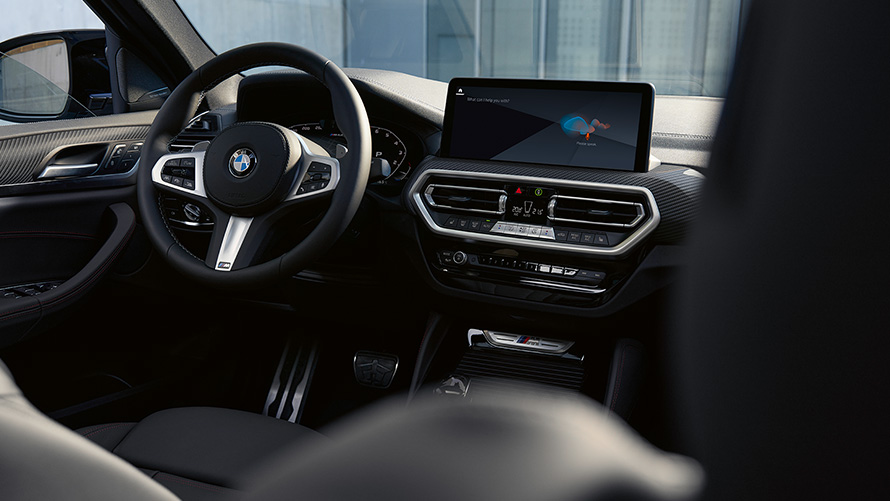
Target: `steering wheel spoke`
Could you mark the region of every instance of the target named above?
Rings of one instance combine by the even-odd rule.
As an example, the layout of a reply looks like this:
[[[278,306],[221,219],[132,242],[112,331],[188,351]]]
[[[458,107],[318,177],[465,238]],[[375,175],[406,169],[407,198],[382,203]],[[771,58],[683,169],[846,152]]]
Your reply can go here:
[[[206,259],[207,266],[219,272],[229,272],[235,269],[236,263],[240,255],[242,261],[250,261],[251,256],[245,256],[242,252],[242,248],[248,247],[251,227],[254,221],[253,217],[230,216],[227,220],[218,220],[215,225]]]

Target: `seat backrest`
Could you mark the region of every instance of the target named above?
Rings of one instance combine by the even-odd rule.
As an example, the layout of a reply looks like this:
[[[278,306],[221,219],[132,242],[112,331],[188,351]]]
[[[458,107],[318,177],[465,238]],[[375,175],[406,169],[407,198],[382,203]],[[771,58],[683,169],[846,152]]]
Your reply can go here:
[[[0,360],[0,497],[5,500],[45,499],[88,500],[173,500],[177,497],[132,466],[93,443],[49,419],[32,406],[22,395],[5,365]]]
[[[680,317],[671,338],[669,378],[673,378],[678,430],[688,441],[689,452],[703,463],[708,478],[706,499],[852,499],[890,496],[890,474],[887,390],[890,386],[890,238],[887,218],[890,188],[890,164],[887,153],[890,130],[888,3],[817,0],[805,2],[759,1],[751,8],[711,160],[700,223],[692,240],[689,270],[676,307]]]

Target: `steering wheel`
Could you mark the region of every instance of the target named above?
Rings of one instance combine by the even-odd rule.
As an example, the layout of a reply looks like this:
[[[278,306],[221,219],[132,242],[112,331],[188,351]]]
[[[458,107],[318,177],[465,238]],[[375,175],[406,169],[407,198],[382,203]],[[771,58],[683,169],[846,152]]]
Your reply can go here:
[[[346,75],[331,61],[307,49],[289,44],[269,42],[246,45],[220,54],[193,72],[175,88],[157,114],[144,143],[137,176],[138,205],[146,231],[156,250],[180,273],[210,285],[228,287],[250,287],[271,284],[304,268],[327,251],[345,230],[357,211],[367,184],[371,157],[371,136],[368,118],[360,96]],[[251,68],[268,65],[289,66],[310,74],[326,86],[331,94],[334,117],[349,146],[347,154],[339,159],[330,157],[325,151],[287,128],[264,122],[238,122],[221,131],[204,150],[168,154],[168,145],[184,128],[195,114],[206,91],[233,75]],[[211,211],[215,222],[206,259],[199,259],[183,247],[171,232],[163,216],[159,195],[165,193],[196,202]],[[263,250],[266,234],[274,223],[297,206],[318,200],[330,196],[330,205],[313,230],[301,241],[281,256],[262,263],[255,262]]]

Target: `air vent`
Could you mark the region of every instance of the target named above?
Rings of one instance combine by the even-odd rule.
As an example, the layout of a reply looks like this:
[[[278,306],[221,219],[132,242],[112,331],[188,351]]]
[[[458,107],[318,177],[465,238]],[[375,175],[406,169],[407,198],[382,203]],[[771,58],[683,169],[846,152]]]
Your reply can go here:
[[[496,173],[430,168],[439,160],[426,160],[427,164],[411,184],[409,191],[410,201],[428,229],[444,237],[467,239],[502,246],[586,255],[619,257],[625,255],[658,227],[661,218],[654,195],[644,186],[599,183],[553,178],[543,178]],[[469,169],[478,169],[480,164],[467,162]],[[443,160],[446,164],[461,163],[456,160]]]
[[[642,203],[598,198],[589,198],[557,195],[552,198],[549,207],[549,214],[552,221],[559,223],[575,223],[624,228],[634,228],[645,216],[645,211]]]
[[[505,212],[507,197],[505,190],[482,188],[450,185],[430,184],[424,191],[425,199],[430,206],[437,209],[449,209],[484,214],[499,215]]]
[[[210,141],[214,139],[219,131],[219,117],[211,114],[197,117],[172,141],[168,147],[168,151],[174,153],[191,151],[196,144],[205,141]]]

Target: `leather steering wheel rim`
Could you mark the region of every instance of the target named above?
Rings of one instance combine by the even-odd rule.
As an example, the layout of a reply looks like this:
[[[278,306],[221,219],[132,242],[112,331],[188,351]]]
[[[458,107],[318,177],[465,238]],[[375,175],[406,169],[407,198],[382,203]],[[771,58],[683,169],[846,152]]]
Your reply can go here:
[[[371,147],[370,125],[360,96],[345,73],[331,61],[310,50],[291,44],[268,42],[242,46],[218,55],[193,72],[176,87],[157,114],[144,143],[137,175],[137,191],[139,210],[147,233],[155,249],[176,270],[189,277],[214,286],[240,288],[271,284],[304,268],[328,250],[345,230],[359,207],[366,187],[370,169]],[[349,146],[347,154],[339,159],[340,177],[327,211],[309,235],[285,254],[266,262],[224,272],[214,270],[181,246],[168,227],[158,202],[158,190],[152,178],[152,168],[161,157],[168,153],[167,146],[180,133],[197,111],[205,92],[233,75],[252,68],[270,65],[287,66],[309,73],[327,87],[331,94],[334,117]]]

